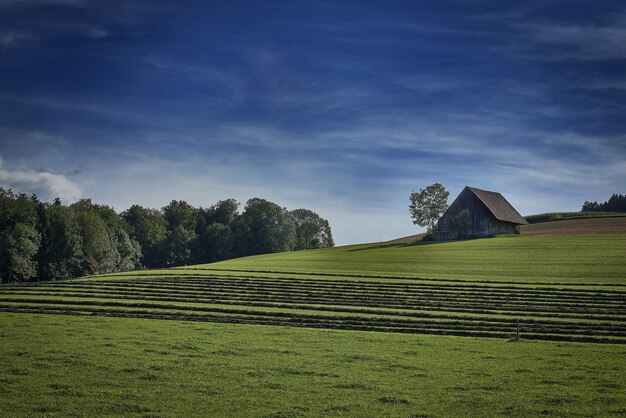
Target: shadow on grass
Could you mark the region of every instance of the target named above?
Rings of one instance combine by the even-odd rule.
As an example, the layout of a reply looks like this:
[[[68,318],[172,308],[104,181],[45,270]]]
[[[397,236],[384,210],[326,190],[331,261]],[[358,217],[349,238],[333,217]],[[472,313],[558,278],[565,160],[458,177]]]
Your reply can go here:
[[[373,250],[389,248],[397,248],[410,247],[432,245],[439,244],[443,244],[453,242],[466,241],[468,240],[460,240],[438,241],[425,241],[419,240],[414,242],[404,243],[382,243],[361,248],[356,248],[347,251],[351,252],[355,252]]]

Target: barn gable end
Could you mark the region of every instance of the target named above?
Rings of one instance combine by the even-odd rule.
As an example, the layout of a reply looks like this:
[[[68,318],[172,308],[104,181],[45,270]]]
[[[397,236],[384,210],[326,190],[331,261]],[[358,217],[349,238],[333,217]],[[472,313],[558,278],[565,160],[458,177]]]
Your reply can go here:
[[[463,238],[468,236],[477,237],[484,237],[507,233],[515,233],[516,226],[526,224],[526,220],[522,217],[500,193],[488,191],[466,186],[440,219],[432,237],[437,240],[447,240]],[[455,222],[455,217],[464,210],[468,210],[470,217],[469,227],[464,230],[458,227]]]

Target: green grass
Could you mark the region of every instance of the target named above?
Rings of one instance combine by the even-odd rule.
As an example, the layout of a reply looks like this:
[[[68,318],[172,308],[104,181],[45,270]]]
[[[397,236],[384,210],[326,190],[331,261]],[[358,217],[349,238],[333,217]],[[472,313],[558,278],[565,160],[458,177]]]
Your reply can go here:
[[[626,347],[621,345],[532,342],[367,332],[298,329],[286,327],[259,326],[116,318],[0,313],[0,416],[130,416],[153,417],[182,416],[403,416],[594,416],[623,415],[626,411]]]
[[[0,416],[263,416],[267,417],[300,416],[597,416],[626,414],[626,236],[549,238],[518,236],[454,242],[407,244],[369,244],[310,251],[257,256],[206,265],[112,274],[58,282],[0,286]],[[519,326],[522,341],[510,342]]]
[[[315,274],[379,276],[389,276],[486,281],[576,284],[615,284],[626,285],[626,236],[582,237],[529,237],[520,236],[513,238],[495,238],[464,241],[408,244],[369,244],[300,252],[273,254],[230,260],[192,268]]]
[[[626,291],[617,286],[539,285],[500,282],[496,285],[473,282],[371,278],[364,280],[353,277],[332,276],[274,277],[269,272],[259,275],[231,276],[208,269],[197,268],[193,270],[172,269],[165,272],[119,275],[57,283],[5,286],[0,288],[0,310],[9,312],[115,316],[271,325],[282,325],[300,327],[507,338],[515,331],[517,319],[522,322],[521,331],[525,339],[534,339],[587,342],[626,342]],[[191,271],[196,274],[176,274]]]

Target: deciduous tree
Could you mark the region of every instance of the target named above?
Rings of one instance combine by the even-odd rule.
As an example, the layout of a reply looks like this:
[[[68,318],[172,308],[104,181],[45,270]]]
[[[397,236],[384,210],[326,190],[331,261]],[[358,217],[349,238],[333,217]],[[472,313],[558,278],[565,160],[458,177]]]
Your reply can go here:
[[[409,209],[413,223],[422,227],[426,226],[429,232],[432,232],[438,220],[448,207],[447,201],[450,193],[439,183],[434,183],[416,192],[412,192],[409,198],[410,202]]]
[[[316,213],[307,209],[297,209],[289,212],[290,219],[295,224],[296,241],[295,250],[301,250],[330,247],[334,246],[332,234],[328,221],[322,218]]]

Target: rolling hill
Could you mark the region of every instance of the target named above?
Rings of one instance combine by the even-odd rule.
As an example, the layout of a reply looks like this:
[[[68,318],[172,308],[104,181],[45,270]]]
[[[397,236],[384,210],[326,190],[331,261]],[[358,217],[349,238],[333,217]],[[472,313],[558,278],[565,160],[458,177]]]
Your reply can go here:
[[[144,416],[195,415],[294,416],[353,415],[424,416],[456,413],[526,415],[548,414],[598,415],[625,410],[626,364],[623,360],[626,337],[626,236],[598,219],[592,228],[581,220],[532,225],[519,236],[452,242],[389,242],[249,257],[210,264],[105,275],[53,283],[0,286],[0,350],[7,354],[0,366],[5,401],[0,401],[1,415],[31,414],[66,415],[83,402],[89,415],[101,413]],[[36,401],[25,404],[24,392]],[[80,373],[87,367],[96,378]],[[130,398],[120,395],[131,388]],[[188,403],[200,405],[189,410]]]

